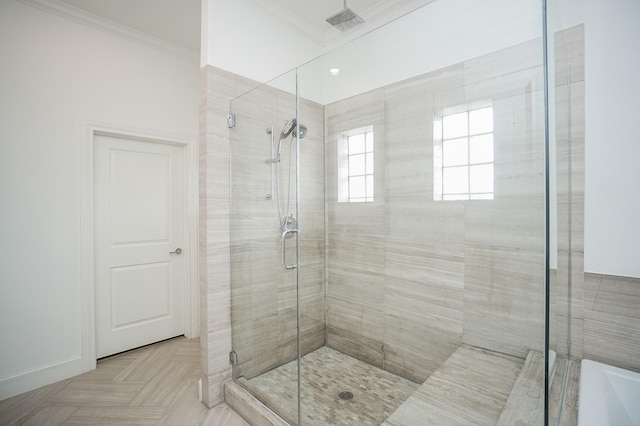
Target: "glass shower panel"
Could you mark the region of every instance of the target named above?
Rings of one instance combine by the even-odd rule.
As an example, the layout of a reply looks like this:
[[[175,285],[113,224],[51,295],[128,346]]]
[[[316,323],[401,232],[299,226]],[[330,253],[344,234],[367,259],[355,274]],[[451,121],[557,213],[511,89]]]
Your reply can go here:
[[[296,76],[294,70],[233,100],[230,106],[231,112],[235,117],[235,127],[230,129],[231,173],[231,297],[232,345],[237,360],[233,368],[233,378],[281,416],[292,422],[297,422],[298,399],[297,372],[298,343],[297,270],[282,267],[296,264],[297,241],[295,237],[296,221],[296,145],[294,135],[297,131],[292,121],[296,116]],[[288,238],[282,237],[286,230]]]
[[[584,265],[584,134],[585,127],[584,68],[584,25],[567,26],[563,15],[556,5],[548,9],[549,24],[548,35],[549,56],[550,169],[551,228],[550,296],[549,328],[551,357],[555,362],[550,369],[549,396],[549,425],[569,424],[576,419],[577,386],[579,375],[579,360],[583,357],[582,346],[582,300],[585,282]]]
[[[462,2],[451,8],[446,2],[432,2],[297,69],[299,97],[322,106],[324,113],[325,251],[324,284],[325,346],[300,358],[300,417],[302,424],[425,424],[452,424],[459,416],[471,415],[478,424],[544,424],[545,294],[545,109],[543,88],[542,7],[540,0]],[[348,138],[364,127],[373,129],[373,196],[370,202],[354,202],[348,198],[350,182],[358,179],[348,161]],[[476,389],[491,389],[500,397],[486,404],[470,404]],[[449,381],[459,392],[443,392],[439,386]],[[456,121],[456,127],[443,126],[443,117]],[[305,321],[308,307],[301,304],[301,325]],[[443,140],[455,142],[444,147],[447,164],[443,164]],[[307,170],[302,165],[299,178],[304,181]]]
[[[450,424],[469,415],[478,424],[544,424],[545,309],[545,113],[540,0],[459,1],[458,8],[447,2],[432,2],[232,101],[236,125],[231,131],[231,268],[233,348],[237,359],[232,376],[291,424],[420,424],[426,419],[435,424]],[[558,352],[566,353],[568,329],[562,325],[564,311],[558,309],[555,333]],[[572,269],[562,269],[559,253],[556,279],[568,280]],[[562,187],[572,183],[558,177],[558,204]],[[365,135],[365,150],[357,146],[358,135]],[[442,392],[443,382],[455,387],[456,392]],[[365,196],[353,197],[364,180]],[[560,293],[557,305],[568,306]],[[485,401],[487,390],[497,397]],[[570,214],[558,206],[558,216]]]

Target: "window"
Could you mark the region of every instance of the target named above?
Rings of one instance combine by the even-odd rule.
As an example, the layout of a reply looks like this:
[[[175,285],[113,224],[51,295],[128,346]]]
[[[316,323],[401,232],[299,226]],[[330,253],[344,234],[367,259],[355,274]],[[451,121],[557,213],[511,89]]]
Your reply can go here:
[[[441,116],[441,122],[436,122],[434,128],[434,200],[490,200],[494,198],[493,113],[493,107],[486,107]]]
[[[364,128],[356,129],[346,132],[340,134],[338,140],[338,164],[339,168],[338,179],[338,202],[374,202],[374,152],[373,127],[369,126]]]

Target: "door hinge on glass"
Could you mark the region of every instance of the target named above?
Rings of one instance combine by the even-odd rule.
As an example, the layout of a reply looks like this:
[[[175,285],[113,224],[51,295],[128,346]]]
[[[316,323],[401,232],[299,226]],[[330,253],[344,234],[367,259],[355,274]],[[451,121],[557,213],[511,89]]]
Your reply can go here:
[[[229,354],[229,361],[232,366],[236,366],[237,364],[237,355],[235,351],[230,351]]]
[[[228,128],[232,128],[235,127],[236,123],[235,114],[229,113],[227,117],[227,126]]]

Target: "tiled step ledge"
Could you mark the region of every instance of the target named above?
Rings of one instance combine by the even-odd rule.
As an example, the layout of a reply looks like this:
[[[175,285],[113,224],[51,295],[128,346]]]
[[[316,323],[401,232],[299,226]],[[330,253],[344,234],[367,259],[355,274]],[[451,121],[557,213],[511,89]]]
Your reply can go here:
[[[526,359],[523,367],[509,396],[509,398],[501,415],[498,426],[526,425],[540,425],[544,424],[544,385],[543,381],[544,357],[542,353],[534,351],[530,351]],[[550,376],[553,377],[553,370]]]
[[[492,352],[466,345],[461,345],[386,421],[382,426],[416,426],[428,424],[449,425],[495,426],[498,422],[524,364],[522,359]]]

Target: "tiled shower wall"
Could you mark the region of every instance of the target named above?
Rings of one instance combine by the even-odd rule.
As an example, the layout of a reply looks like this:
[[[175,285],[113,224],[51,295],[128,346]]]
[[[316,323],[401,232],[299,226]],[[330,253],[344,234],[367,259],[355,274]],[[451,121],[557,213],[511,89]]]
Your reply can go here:
[[[201,68],[200,83],[201,96],[200,107],[199,154],[199,261],[200,329],[202,380],[202,402],[209,407],[215,406],[224,400],[223,383],[231,378],[228,354],[231,349],[230,296],[229,184],[229,130],[225,125],[231,99],[257,86],[256,82],[211,66]]]
[[[524,358],[530,349],[542,350],[544,327],[544,158],[541,42],[532,41],[326,106],[327,271],[327,345],[418,382],[425,380],[462,342]],[[494,147],[495,199],[490,201],[433,201],[433,122],[449,107],[480,104],[494,105]],[[375,201],[371,203],[336,203],[337,180],[336,167],[338,133],[373,124],[375,145]]]
[[[295,274],[280,269],[280,242],[275,201],[266,200],[266,194],[271,192],[271,166],[265,161],[272,157],[270,139],[266,133],[267,128],[273,126],[277,144],[280,130],[285,121],[294,116],[295,106],[293,96],[232,73],[207,65],[201,71],[200,135],[199,171],[200,203],[199,222],[200,326],[203,403],[211,408],[224,400],[224,383],[233,377],[228,354],[233,349],[240,353],[238,375],[250,377],[291,360],[295,355]],[[300,302],[304,312],[301,316],[303,348],[306,352],[324,344],[323,266],[324,226],[324,149],[322,135],[323,111],[321,106],[311,102],[301,101],[300,110],[309,131],[302,146],[301,166],[307,171],[301,183],[301,215],[305,223],[302,235],[301,261],[305,264],[300,281]],[[234,129],[227,129],[226,121],[233,100],[249,92],[249,96],[234,102],[238,124]],[[289,260],[294,258],[295,245],[290,242],[288,246]],[[282,163],[288,162],[289,150],[285,144]],[[237,181],[232,185],[230,167],[234,167]],[[233,289],[231,283],[231,274],[236,274]]]
[[[327,213],[327,345],[414,380],[423,381],[462,342],[523,357],[528,349],[542,349],[543,315],[543,174],[540,43],[533,41],[326,106],[324,110],[325,136],[320,131],[323,121],[323,106],[303,102],[301,115],[310,132],[302,145],[303,191],[302,214],[308,215],[302,234],[301,317],[305,352],[323,343],[324,313],[322,280],[323,206]],[[264,103],[280,98],[280,106],[266,113],[254,105],[255,128],[249,132],[266,151],[237,147],[252,165],[256,204],[245,205],[257,219],[237,218],[237,237],[248,244],[232,244],[229,238],[229,142],[231,134],[224,124],[231,100],[259,84],[211,66],[203,68],[200,145],[200,237],[201,333],[204,403],[212,406],[222,401],[222,384],[232,376],[227,357],[231,347],[231,254],[248,260],[253,269],[237,271],[257,285],[238,288],[248,298],[234,301],[234,317],[261,324],[257,330],[240,332],[240,360],[248,361],[243,374],[251,376],[292,358],[292,308],[294,294],[287,276],[277,278],[275,287],[265,288],[266,279],[278,276],[279,238],[274,230],[274,204],[264,198],[270,182],[265,128],[274,125],[276,134],[292,113],[286,94],[262,92]],[[560,355],[589,358],[640,371],[637,354],[640,350],[640,279],[583,273],[584,121],[584,39],[582,26],[564,31],[556,45],[556,77],[558,181],[558,271],[553,271],[552,342]],[[433,202],[433,117],[446,108],[476,102],[492,101],[495,117],[495,201]],[[373,124],[376,141],[376,202],[364,204],[336,203],[336,133]],[[270,251],[268,264],[260,248]],[[328,169],[323,183],[324,154]]]

